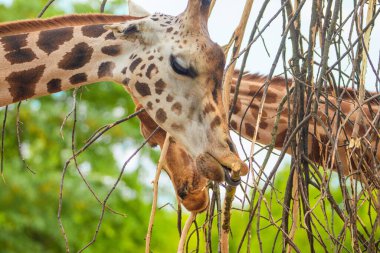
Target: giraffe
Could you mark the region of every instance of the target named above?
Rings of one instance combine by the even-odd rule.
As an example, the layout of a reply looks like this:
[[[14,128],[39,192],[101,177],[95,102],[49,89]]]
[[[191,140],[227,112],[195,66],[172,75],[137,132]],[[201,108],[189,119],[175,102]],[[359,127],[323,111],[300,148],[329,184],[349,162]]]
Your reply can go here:
[[[217,172],[220,180],[228,179],[230,171],[236,171],[243,175],[248,172],[248,167],[238,156],[229,134],[226,114],[223,110],[221,90],[222,75],[225,63],[222,48],[210,39],[207,28],[207,23],[210,0],[189,0],[185,11],[176,17],[157,13],[143,18],[126,16],[88,15],[72,15],[43,20],[31,20],[11,22],[0,25],[0,56],[1,60],[0,77],[0,106],[57,92],[101,81],[114,81],[123,85],[126,89],[145,109],[149,116],[178,142],[182,144],[187,153],[194,157],[199,170],[211,170]]]
[[[191,155],[187,154],[182,145],[173,141],[169,145],[170,152],[167,153],[165,166],[174,186],[177,195],[186,209],[190,211],[201,212],[207,208],[209,201],[206,185],[209,171],[199,171]],[[262,93],[262,87],[267,77],[255,74],[244,74],[241,83],[237,102],[233,110],[230,125],[231,129],[246,139],[251,140],[255,126]],[[259,132],[257,142],[264,145],[272,143],[272,134],[279,103],[286,94],[286,82],[284,78],[274,77],[270,83],[266,100],[264,104],[263,118],[259,125]],[[353,122],[358,113],[354,108],[354,90],[348,89],[343,94],[341,106],[342,114],[349,116],[338,137],[338,151],[343,165],[345,177],[349,175],[358,169],[351,161],[347,154],[347,148],[353,129]],[[327,159],[331,146],[322,125],[309,121],[309,153],[308,158],[318,165]],[[285,106],[280,115],[277,134],[275,138],[275,147],[281,150],[286,140],[288,125],[288,114],[292,112],[292,108]],[[328,99],[322,100],[318,113],[325,122],[334,120],[335,108],[331,105],[336,105],[336,97],[330,90]],[[144,137],[149,136],[156,127],[155,123],[146,113],[138,115],[141,121],[141,131]],[[379,111],[380,99],[374,99],[362,107],[367,119],[373,120]],[[162,148],[165,138],[166,132],[162,130],[155,134],[149,143],[154,146],[159,144]],[[373,162],[380,160],[380,152],[377,148],[379,136],[370,142],[374,157],[365,158]],[[235,72],[230,91],[231,102],[235,94],[238,72]],[[378,177],[368,177],[368,181],[376,188],[380,189],[379,179],[380,175],[378,171]],[[367,131],[369,127],[368,123],[360,127],[360,138],[369,138]],[[368,175],[364,170],[362,175],[355,178],[362,179]],[[290,88],[293,84],[290,79],[288,83]],[[367,93],[369,98],[376,94]],[[332,169],[336,170],[335,164],[331,164]],[[291,150],[287,149],[287,153],[291,154]],[[328,114],[324,113],[328,108]],[[330,102],[330,107],[326,106]]]

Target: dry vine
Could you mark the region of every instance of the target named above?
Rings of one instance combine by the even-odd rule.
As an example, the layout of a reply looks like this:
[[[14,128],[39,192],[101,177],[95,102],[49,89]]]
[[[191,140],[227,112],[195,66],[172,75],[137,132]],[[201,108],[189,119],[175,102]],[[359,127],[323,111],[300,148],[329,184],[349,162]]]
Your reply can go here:
[[[370,94],[365,91],[366,75],[370,70],[375,77],[376,92],[379,92],[379,84],[380,60],[372,58],[369,52],[371,33],[380,12],[379,4],[375,1],[353,1],[353,9],[349,12],[343,12],[342,1],[312,1],[310,24],[302,24],[302,17],[306,1],[296,0],[292,1],[282,0],[277,13],[262,27],[260,21],[266,10],[267,1],[256,8],[261,8],[255,21],[247,46],[239,52],[232,52],[233,57],[227,67],[234,66],[238,58],[243,58],[235,95],[231,102],[230,119],[239,94],[238,87],[243,78],[250,49],[275,19],[282,13],[283,27],[282,37],[270,71],[261,89],[252,96],[251,104],[259,105],[255,130],[250,152],[246,152],[252,171],[253,178],[245,182],[243,199],[239,208],[235,203],[231,210],[238,210],[243,213],[249,212],[249,218],[238,246],[237,252],[265,252],[261,232],[272,227],[277,232],[271,241],[272,251],[281,250],[285,252],[301,252],[301,246],[297,240],[303,233],[307,237],[310,252],[326,251],[347,252],[380,252],[379,227],[380,217],[379,192],[380,166],[378,152],[380,117],[378,94]],[[260,129],[260,123],[265,105],[265,100],[278,63],[282,57],[283,71],[287,93],[278,106],[277,114],[272,132],[272,142],[259,150],[254,150],[254,144]],[[288,112],[288,131],[277,161],[269,175],[265,174],[279,131],[280,115],[285,108]],[[287,151],[293,154],[285,189],[275,189],[276,175],[279,171],[281,162]],[[216,200],[214,190],[203,227],[206,252],[212,252],[211,229],[210,222],[213,218]],[[260,164],[254,159],[257,152],[267,152],[264,161]],[[273,212],[276,201],[283,207],[280,217]],[[349,112],[342,107],[346,100],[352,100],[354,104]],[[312,156],[313,149],[318,149],[321,159],[317,161]],[[307,36],[301,32],[301,25],[309,26]],[[348,61],[351,65],[349,74],[343,67]],[[227,252],[228,245],[223,248],[218,247],[218,252]],[[349,30],[349,35],[344,37],[342,30]],[[226,196],[230,198],[231,189],[226,189]],[[317,143],[310,143],[311,135]],[[247,209],[244,205],[245,201],[250,204]],[[232,40],[225,49],[231,48]],[[340,193],[342,200],[340,200],[336,193]],[[315,197],[315,191],[319,192],[319,196]],[[286,55],[290,50],[291,58]],[[239,123],[242,130],[243,120]],[[218,217],[222,210],[218,209]]]

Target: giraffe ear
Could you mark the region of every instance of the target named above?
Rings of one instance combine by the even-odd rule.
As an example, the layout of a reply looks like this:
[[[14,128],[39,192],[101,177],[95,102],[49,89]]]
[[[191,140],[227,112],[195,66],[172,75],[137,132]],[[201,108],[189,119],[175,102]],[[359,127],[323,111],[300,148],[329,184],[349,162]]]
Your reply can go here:
[[[150,15],[150,13],[142,7],[137,4],[133,1],[132,0],[128,0],[128,4],[129,14],[130,16],[139,17],[145,17]]]

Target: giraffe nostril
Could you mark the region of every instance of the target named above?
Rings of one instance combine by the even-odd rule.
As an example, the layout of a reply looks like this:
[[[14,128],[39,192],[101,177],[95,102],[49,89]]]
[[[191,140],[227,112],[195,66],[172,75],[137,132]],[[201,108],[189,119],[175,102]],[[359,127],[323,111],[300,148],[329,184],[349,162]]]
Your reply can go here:
[[[187,182],[179,189],[178,189],[177,193],[179,197],[183,200],[187,197],[188,193],[188,182]]]

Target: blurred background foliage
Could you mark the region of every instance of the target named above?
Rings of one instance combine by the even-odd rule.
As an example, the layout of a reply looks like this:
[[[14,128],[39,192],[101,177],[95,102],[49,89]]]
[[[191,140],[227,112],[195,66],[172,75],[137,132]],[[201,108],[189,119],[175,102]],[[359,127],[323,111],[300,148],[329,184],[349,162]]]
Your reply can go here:
[[[21,106],[20,116],[22,132],[22,150],[28,164],[35,174],[28,171],[21,161],[16,137],[16,105],[10,105],[5,132],[4,181],[0,181],[0,252],[8,253],[19,252],[65,252],[65,247],[57,219],[59,192],[62,170],[66,160],[71,156],[71,135],[73,120],[69,119],[63,129],[63,139],[60,133],[60,127],[65,117],[72,107],[72,90],[51,96],[25,102]],[[154,165],[158,161],[159,151],[145,147],[134,162],[135,166],[128,166],[121,182],[109,201],[109,206],[122,213],[126,213],[126,217],[107,212],[96,243],[86,252],[143,252],[145,245],[145,234],[148,225],[152,195],[152,188],[149,181],[153,179]],[[100,198],[104,198],[118,175],[123,163],[128,157],[127,151],[132,151],[144,141],[140,135],[138,121],[134,119],[112,129],[78,159],[79,166]],[[76,144],[79,148],[89,136],[98,128],[128,115],[135,110],[131,99],[121,86],[107,83],[100,83],[82,88],[78,96],[78,121],[76,131]],[[70,166],[65,179],[62,216],[71,249],[74,253],[90,241],[96,229],[101,207],[91,194],[73,166]],[[177,230],[177,215],[173,207],[176,203],[174,193],[167,178],[160,186],[160,201],[164,207],[158,210],[153,231],[152,248],[154,252],[175,252],[179,238]],[[46,0],[15,0],[5,4],[0,4],[0,21],[16,20],[36,17],[46,3]],[[58,1],[45,12],[44,17],[60,15],[66,12],[80,13],[98,12],[100,1],[83,1],[74,4]],[[275,190],[267,192],[268,204],[272,211],[272,216],[262,217],[263,224],[269,219],[275,220],[280,227],[282,206],[275,198],[280,198],[285,188],[286,180],[276,180]],[[231,252],[236,252],[240,240],[249,218],[248,212],[234,211],[232,226]],[[281,249],[281,235],[276,227],[270,226],[260,232],[264,252],[277,251]],[[339,233],[342,225],[328,202],[323,205],[334,222],[330,224],[316,224],[331,233]],[[110,13],[118,13],[122,10],[126,10],[124,0],[110,1],[105,10]],[[206,219],[204,214],[197,218],[200,235],[200,252],[204,252],[202,226]],[[296,239],[300,246],[307,238],[306,231],[302,229],[297,231]],[[188,252],[196,248],[196,233],[192,233]],[[252,253],[257,249],[257,231],[252,232]],[[367,205],[363,203],[363,224],[372,216],[367,214]],[[217,229],[213,229],[214,251],[217,251]],[[332,184],[331,191],[338,201],[339,191]],[[320,193],[311,189],[311,198],[317,200]],[[276,177],[288,177],[288,170],[284,169]],[[350,241],[348,237],[346,247],[350,248]],[[310,251],[305,244],[304,252]],[[328,235],[319,234],[322,239]],[[331,241],[331,249],[336,248]],[[4,116],[4,107],[0,112]]]

